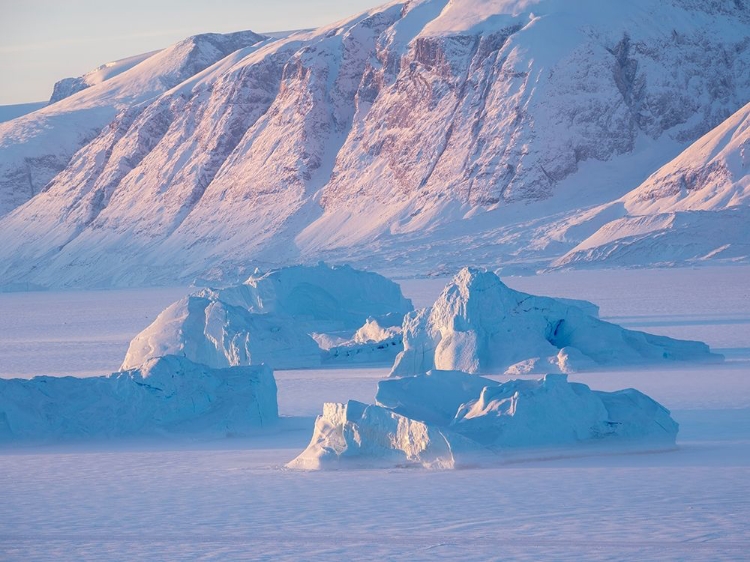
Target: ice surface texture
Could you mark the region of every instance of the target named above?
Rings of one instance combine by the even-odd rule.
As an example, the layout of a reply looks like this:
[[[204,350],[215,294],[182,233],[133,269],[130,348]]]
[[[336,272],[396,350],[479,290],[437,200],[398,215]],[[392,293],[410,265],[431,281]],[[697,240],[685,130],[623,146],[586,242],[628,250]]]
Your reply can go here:
[[[633,389],[610,392],[593,391],[585,384],[567,382],[567,375],[547,375],[541,380],[514,380],[504,383],[455,371],[432,371],[423,375],[379,382],[376,406],[353,401],[343,404],[325,403],[322,416],[317,418],[311,443],[305,451],[288,465],[292,468],[307,469],[415,465],[430,468],[452,468],[469,465],[491,463],[554,454],[583,454],[605,450],[656,450],[674,447],[678,428],[668,410],[647,396]]]
[[[574,301],[535,296],[509,289],[494,273],[465,267],[451,281],[431,308],[418,310],[405,316],[403,328],[404,350],[397,358],[392,371],[393,376],[420,374],[432,369],[459,370],[471,373],[520,373],[556,371],[567,373],[605,366],[615,367],[669,361],[721,360],[721,356],[710,353],[708,346],[700,342],[684,341],[625,329],[592,316]]]
[[[364,357],[370,361],[393,361],[394,350],[401,350],[401,340],[397,330],[387,325],[400,323],[404,314],[412,310],[411,302],[404,298],[398,285],[380,275],[355,270],[347,266],[330,267],[321,263],[316,266],[294,266],[252,276],[244,284],[223,289],[207,289],[185,298],[168,307],[155,321],[132,341],[122,367],[126,369],[139,365],[148,359],[168,354],[184,355],[194,361],[215,367],[266,363],[277,369],[311,367],[320,365],[323,359],[342,360]],[[311,334],[341,333],[354,339],[342,338],[344,344],[324,351]]]
[[[278,418],[276,384],[271,369],[266,366],[250,366],[215,369],[194,363],[184,357],[167,356],[147,361],[138,368],[115,373],[109,376],[86,378],[62,377],[37,377],[29,380],[17,379],[0,379],[0,442],[28,440],[54,441],[62,439],[84,439],[175,434],[179,433],[237,435],[274,423]]]

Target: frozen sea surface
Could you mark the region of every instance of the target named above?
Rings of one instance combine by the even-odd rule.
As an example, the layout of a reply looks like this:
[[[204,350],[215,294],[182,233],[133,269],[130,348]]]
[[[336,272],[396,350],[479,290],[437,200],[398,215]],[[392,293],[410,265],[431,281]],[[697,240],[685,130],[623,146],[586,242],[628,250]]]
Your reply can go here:
[[[592,300],[601,306],[601,316],[630,327],[672,336],[705,340],[728,356],[726,364],[665,370],[588,373],[571,377],[603,390],[634,386],[663,403],[681,425],[676,452],[551,459],[482,469],[439,472],[416,469],[302,473],[280,468],[306,447],[323,401],[374,400],[376,383],[389,369],[344,369],[277,372],[281,421],[278,431],[246,439],[68,444],[0,451],[0,560],[81,560],[232,559],[289,560],[345,559],[446,560],[747,560],[750,544],[750,267],[727,268],[558,273],[529,278],[507,278],[511,287],[535,293]],[[0,294],[0,377],[40,374],[100,374],[117,368],[130,338],[184,290],[147,289],[138,291]],[[404,291],[419,307],[432,302],[445,280],[404,281]]]
[[[0,293],[0,377],[7,378],[15,377],[28,378],[38,375],[59,375],[96,376],[116,371],[124,359],[130,340],[153,321],[163,309],[189,292],[190,288],[150,288],[146,289],[120,289],[108,291],[96,290],[59,292]]]

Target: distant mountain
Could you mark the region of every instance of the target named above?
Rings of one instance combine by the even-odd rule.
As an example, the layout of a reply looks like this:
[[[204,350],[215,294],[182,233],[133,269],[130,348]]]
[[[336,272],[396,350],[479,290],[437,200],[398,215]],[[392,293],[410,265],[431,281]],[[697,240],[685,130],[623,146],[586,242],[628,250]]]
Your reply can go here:
[[[718,127],[706,134],[673,160],[662,167],[637,188],[612,205],[618,205],[628,214],[606,224],[556,262],[556,266],[621,266],[693,264],[708,260],[733,261],[750,261],[750,102]]]
[[[81,76],[62,79],[54,85],[53,92],[48,103],[55,103],[89,87],[99,84],[120,74],[139,64],[160,51],[154,51],[147,53],[130,57],[102,65],[91,71]]]
[[[121,113],[133,115],[158,96],[238,49],[261,41],[262,37],[249,31],[224,35],[210,34],[191,37],[155,54],[143,55],[101,67],[76,80],[85,81],[85,87],[57,83],[51,102],[61,99],[41,109],[0,125],[0,217],[42,191],[54,177],[68,166],[74,153],[97,137]]]
[[[99,286],[184,282],[196,277],[236,281],[256,266],[323,259],[404,274],[444,274],[467,264],[530,268],[546,267],[607,223],[628,213],[618,200],[655,170],[740,109],[750,98],[750,10],[741,2],[690,0],[420,0],[395,2],[317,30],[271,38],[222,58],[217,49],[201,73],[125,102],[116,118],[98,132],[49,143],[61,152],[83,146],[38,195],[0,220],[0,285]],[[116,82],[125,88],[144,80],[140,68],[164,57],[164,50],[110,80],[50,106],[70,104]],[[15,138],[0,155],[2,167],[22,142],[0,128],[0,139]],[[18,119],[5,125],[15,132],[24,125]]]

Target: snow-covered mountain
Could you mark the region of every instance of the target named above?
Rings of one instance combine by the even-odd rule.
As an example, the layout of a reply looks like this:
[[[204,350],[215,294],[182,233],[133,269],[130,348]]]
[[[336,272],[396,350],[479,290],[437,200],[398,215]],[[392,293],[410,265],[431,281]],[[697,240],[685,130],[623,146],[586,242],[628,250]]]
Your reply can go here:
[[[302,261],[345,261],[388,272],[439,273],[465,264],[543,266],[567,252],[606,223],[625,214],[621,207],[599,207],[624,195],[655,170],[742,107],[750,98],[750,10],[741,2],[689,0],[400,0],[321,29],[267,40],[223,58],[199,74],[166,88],[148,104],[132,105],[94,136],[60,140],[69,152],[84,145],[38,196],[0,220],[0,285],[99,286],[186,281],[197,277],[239,279],[256,265]],[[163,50],[122,74],[48,107],[45,112],[115,83],[130,84],[142,79],[139,68],[165,55]],[[21,143],[4,142],[3,167]],[[25,125],[18,120],[6,124],[12,133]],[[0,129],[3,138],[19,138]]]
[[[99,84],[120,74],[139,64],[160,51],[153,51],[104,64],[89,72],[81,76],[65,78],[55,83],[49,103],[55,103],[89,87]]]
[[[208,34],[191,37],[161,51],[133,57],[105,65],[77,79],[67,79],[56,84],[50,105],[11,121],[0,124],[0,217],[42,191],[53,178],[70,164],[73,154],[96,138],[119,114],[136,115],[156,97],[240,48],[258,43],[264,38],[249,31],[223,35]]]
[[[688,264],[713,259],[725,261],[747,261],[750,256],[750,102],[718,127],[702,137],[676,158],[662,167],[634,190],[612,205],[625,210],[627,214],[606,224],[555,263],[560,266],[579,266],[602,265],[635,266],[647,264]]]
[[[18,104],[4,105],[0,105],[0,123],[12,120],[42,108],[46,106],[49,103],[45,101],[43,102],[35,102]]]

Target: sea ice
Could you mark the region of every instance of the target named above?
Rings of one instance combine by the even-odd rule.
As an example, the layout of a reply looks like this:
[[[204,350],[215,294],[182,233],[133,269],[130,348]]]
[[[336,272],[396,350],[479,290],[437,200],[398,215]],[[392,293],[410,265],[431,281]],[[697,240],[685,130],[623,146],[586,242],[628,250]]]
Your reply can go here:
[[[0,379],[0,442],[28,440],[54,441],[60,439],[105,438],[126,436],[183,433],[204,433],[224,435],[240,434],[273,423],[278,419],[276,383],[271,369],[264,365],[214,369],[177,356],[167,356],[149,360],[139,368],[115,373],[108,376],[86,378],[41,376],[30,379]]]
[[[503,383],[460,372],[433,371],[423,375],[380,381],[375,406],[351,400],[345,404],[327,403],[316,421],[312,439],[306,450],[287,465],[291,468],[306,469],[416,465],[431,468],[452,468],[549,454],[550,450],[576,455],[608,450],[657,450],[673,448],[679,428],[668,410],[647,396],[633,389],[610,392],[593,391],[585,384],[567,382],[567,375],[549,374],[539,380],[513,380]]]
[[[392,370],[391,376],[420,374],[433,369],[462,371],[472,373],[516,374],[554,372],[569,373],[604,366],[622,366],[669,361],[692,361],[721,360],[722,356],[711,353],[708,346],[700,342],[686,341],[629,330],[596,318],[589,306],[582,308],[575,301],[535,296],[509,289],[494,273],[464,267],[450,282],[432,307],[415,311],[405,317],[403,327],[404,351],[399,354]]]

